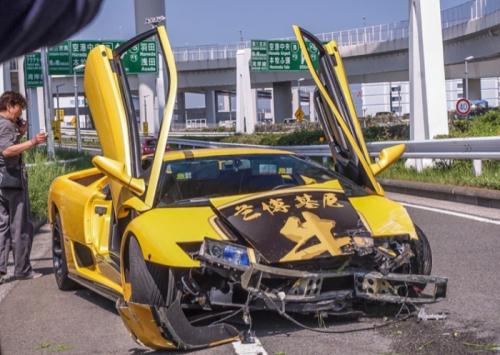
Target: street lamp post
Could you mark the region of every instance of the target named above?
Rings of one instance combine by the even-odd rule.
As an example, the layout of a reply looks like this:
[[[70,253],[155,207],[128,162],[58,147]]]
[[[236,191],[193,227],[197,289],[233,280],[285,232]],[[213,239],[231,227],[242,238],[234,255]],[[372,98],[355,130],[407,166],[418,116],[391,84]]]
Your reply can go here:
[[[56,100],[57,110],[57,114],[56,116],[58,119],[60,106],[59,99],[59,87],[61,87],[65,85],[62,83],[60,84],[58,84],[54,87],[56,87]]]
[[[53,115],[53,109],[52,86],[48,68],[47,47],[41,47],[41,58],[43,70],[43,76],[44,104],[45,126],[46,134],[48,135],[47,140],[47,153],[49,159],[53,159],[55,155],[54,146],[54,136],[51,128],[51,124]]]
[[[467,99],[468,101],[469,95],[469,86],[468,79],[469,81],[468,74],[468,62],[474,59],[474,56],[469,56],[465,58],[464,57],[465,75],[465,99]]]
[[[143,96],[144,104],[144,116],[143,131],[143,135],[146,136],[148,135],[148,129],[144,129],[148,127],[147,120],[147,98],[151,96],[152,95],[145,95]]]
[[[75,127],[76,131],[77,149],[78,152],[81,152],[82,148],[81,143],[80,124],[79,113],[78,89],[76,71],[82,69],[86,66],[83,64],[82,64],[75,66],[73,69],[74,91],[75,103],[75,117],[76,123]]]
[[[301,90],[300,83],[306,79],[304,78],[299,78],[297,81],[297,87],[298,105],[298,110],[301,111],[302,111],[301,104]],[[302,117],[299,118],[295,117],[298,119],[299,123],[302,123],[303,119],[303,116]],[[302,114],[303,115],[303,112]]]
[[[59,91],[59,87],[65,86],[64,85],[63,83],[56,85],[56,97],[57,113],[55,119],[55,121],[60,121],[60,110]],[[62,142],[62,138],[60,134],[59,139],[59,148],[61,148]],[[61,122],[55,122],[56,128],[58,127],[59,129],[61,126]]]
[[[300,78],[297,80],[298,94],[298,108],[301,108],[301,90],[300,83],[306,79],[304,78]]]

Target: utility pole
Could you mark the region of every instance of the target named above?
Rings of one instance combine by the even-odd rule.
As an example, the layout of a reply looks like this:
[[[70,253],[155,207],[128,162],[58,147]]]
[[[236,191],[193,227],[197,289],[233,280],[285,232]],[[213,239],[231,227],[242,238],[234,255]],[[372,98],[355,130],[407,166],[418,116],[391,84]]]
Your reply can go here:
[[[51,82],[48,70],[47,48],[42,46],[41,51],[41,57],[43,72],[43,79],[44,101],[45,123],[47,136],[47,154],[49,159],[54,159],[55,154],[54,143],[54,136],[51,123],[54,116],[53,106],[53,102],[51,86]]]
[[[77,76],[76,74],[77,70],[81,70],[86,66],[83,64],[82,64],[75,66],[73,69],[74,88],[75,106],[75,117],[76,123],[75,127],[76,131],[77,149],[78,152],[81,152],[82,148],[81,140],[80,127],[79,107],[78,92]]]

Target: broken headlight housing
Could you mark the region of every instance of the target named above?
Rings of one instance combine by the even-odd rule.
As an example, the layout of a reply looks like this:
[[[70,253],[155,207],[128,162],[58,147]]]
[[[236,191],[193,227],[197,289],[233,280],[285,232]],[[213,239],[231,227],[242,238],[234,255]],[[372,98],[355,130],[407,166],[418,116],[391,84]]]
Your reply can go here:
[[[215,240],[207,238],[206,237],[200,250],[200,255],[209,260],[218,263],[230,266],[241,267],[245,267],[250,265],[250,260],[248,248],[238,245]]]

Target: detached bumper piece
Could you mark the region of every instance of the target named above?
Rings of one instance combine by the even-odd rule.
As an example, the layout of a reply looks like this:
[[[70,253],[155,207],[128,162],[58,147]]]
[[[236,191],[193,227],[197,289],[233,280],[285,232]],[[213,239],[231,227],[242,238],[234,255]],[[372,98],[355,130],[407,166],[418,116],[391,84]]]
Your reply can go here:
[[[116,306],[126,327],[131,333],[135,340],[153,349],[171,349],[190,350],[209,347],[231,342],[238,339],[239,333],[237,329],[227,324],[222,324],[207,326],[193,327],[183,313],[179,300],[177,300],[168,307],[159,307],[128,302],[119,299]]]
[[[390,274],[384,275],[377,272],[369,273],[354,273],[355,283],[355,295],[360,298],[382,302],[395,303],[403,303],[420,304],[436,302],[446,297],[447,283],[447,279],[442,277],[429,276],[425,275],[401,274]]]

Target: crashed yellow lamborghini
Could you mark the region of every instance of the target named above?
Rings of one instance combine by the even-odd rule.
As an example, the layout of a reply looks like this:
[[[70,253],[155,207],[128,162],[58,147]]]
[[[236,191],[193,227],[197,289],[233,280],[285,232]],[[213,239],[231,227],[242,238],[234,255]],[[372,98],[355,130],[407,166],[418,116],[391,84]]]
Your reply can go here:
[[[342,63],[335,42],[324,45],[306,31],[294,26],[298,42],[316,85],[316,110],[332,152],[333,168],[327,168],[288,152],[268,149],[209,149],[165,152],[176,97],[177,77],[174,59],[164,27],[159,26],[130,40],[113,50],[101,45],[90,51],[85,67],[84,89],[102,148],[102,156],[93,157],[94,168],[58,177],[51,186],[48,205],[53,234],[53,264],[58,288],[67,291],[81,285],[114,300],[125,325],[138,341],[154,349],[190,349],[212,346],[237,339],[240,331],[224,320],[240,315],[249,324],[253,310],[275,311],[291,320],[295,314],[347,314],[364,301],[414,304],[437,301],[445,296],[447,279],[431,276],[431,250],[425,235],[413,223],[404,207],[386,198],[375,176],[400,157],[404,150],[402,145],[383,150],[376,162],[371,162],[354,109]],[[142,157],[137,121],[122,57],[127,50],[151,36],[158,41],[165,64],[168,90],[164,113],[154,155]],[[312,43],[320,65],[313,65],[307,42]]]

